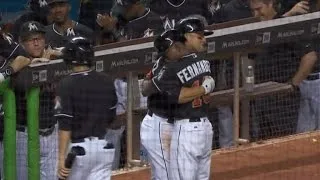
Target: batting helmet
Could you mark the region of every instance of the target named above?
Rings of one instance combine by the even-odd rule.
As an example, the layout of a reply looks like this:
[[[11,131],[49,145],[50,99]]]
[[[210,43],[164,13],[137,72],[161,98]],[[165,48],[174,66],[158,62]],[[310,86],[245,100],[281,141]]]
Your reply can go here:
[[[195,17],[188,17],[183,19],[178,22],[177,29],[180,33],[184,34],[187,33],[200,32],[204,32],[204,35],[207,36],[213,34],[213,32],[205,29],[205,24],[204,20],[199,19],[201,18]]]
[[[157,49],[158,53],[163,55],[168,48],[176,41],[179,41],[179,32],[177,30],[171,29],[169,30],[164,31],[161,35],[157,36],[155,40],[154,41],[154,47]]]
[[[91,66],[94,60],[94,53],[93,46],[90,41],[86,38],[82,37],[75,37],[68,41],[68,42],[62,51],[64,60],[67,64],[82,65],[86,65]]]

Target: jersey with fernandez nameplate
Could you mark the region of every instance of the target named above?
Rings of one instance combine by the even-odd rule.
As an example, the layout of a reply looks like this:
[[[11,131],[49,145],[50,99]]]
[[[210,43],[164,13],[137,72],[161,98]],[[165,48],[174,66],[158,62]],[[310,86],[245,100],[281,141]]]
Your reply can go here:
[[[182,104],[178,104],[179,95],[182,87],[197,87],[201,85],[203,81],[205,76],[210,76],[211,70],[210,61],[199,58],[196,54],[192,54],[185,56],[179,61],[171,63],[164,65],[162,69],[158,74],[158,76],[154,77],[153,80],[154,85],[158,88],[159,91],[166,93],[171,97],[176,97],[170,101],[175,103],[176,105],[174,112],[174,117],[179,119],[198,118],[207,116],[207,111],[209,107],[208,102],[204,97],[195,98],[193,101],[186,103]]]

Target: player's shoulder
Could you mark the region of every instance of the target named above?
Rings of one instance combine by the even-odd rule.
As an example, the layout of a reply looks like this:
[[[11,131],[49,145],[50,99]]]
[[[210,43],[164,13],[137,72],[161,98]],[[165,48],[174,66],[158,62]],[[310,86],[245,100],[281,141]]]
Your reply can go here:
[[[50,24],[50,25],[45,26],[46,35],[54,33],[58,33],[56,32],[55,31],[53,25],[54,24]]]
[[[110,83],[113,84],[113,81],[111,77],[109,77],[111,76],[107,74],[102,72],[92,71],[91,73],[90,71],[90,76],[93,77],[98,80],[102,82]]]
[[[58,85],[58,89],[61,90],[70,90],[74,88],[74,86],[76,83],[74,76],[70,75],[66,76],[59,81]]]

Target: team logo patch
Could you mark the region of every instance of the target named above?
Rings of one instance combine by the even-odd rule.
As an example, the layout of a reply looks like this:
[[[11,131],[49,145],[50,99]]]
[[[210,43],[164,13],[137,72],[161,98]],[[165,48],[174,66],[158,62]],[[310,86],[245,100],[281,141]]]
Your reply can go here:
[[[144,31],[144,36],[142,37],[150,37],[154,36],[154,31],[151,29],[149,28]]]
[[[68,28],[67,31],[67,36],[75,36],[75,33],[73,28]]]
[[[46,1],[47,0],[39,0],[38,2],[40,6],[40,7],[44,7],[48,5]]]
[[[123,4],[122,0],[116,0],[117,4],[122,5],[123,5]]]
[[[29,31],[38,30],[38,27],[33,23],[29,23],[28,25]]]
[[[55,104],[54,109],[56,113],[60,113],[62,109],[61,100],[62,99],[58,96],[56,96],[54,100]]]
[[[162,79],[163,76],[165,71],[166,71],[166,67],[164,66],[160,71],[157,76],[157,79],[158,81]]]

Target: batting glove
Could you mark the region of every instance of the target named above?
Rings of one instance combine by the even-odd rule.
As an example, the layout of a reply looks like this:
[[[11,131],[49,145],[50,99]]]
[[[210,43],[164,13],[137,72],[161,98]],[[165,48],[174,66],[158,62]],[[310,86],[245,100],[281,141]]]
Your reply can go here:
[[[203,86],[205,90],[205,94],[209,94],[210,93],[214,90],[215,86],[215,80],[210,76],[205,76],[205,78],[202,84],[202,88]]]

